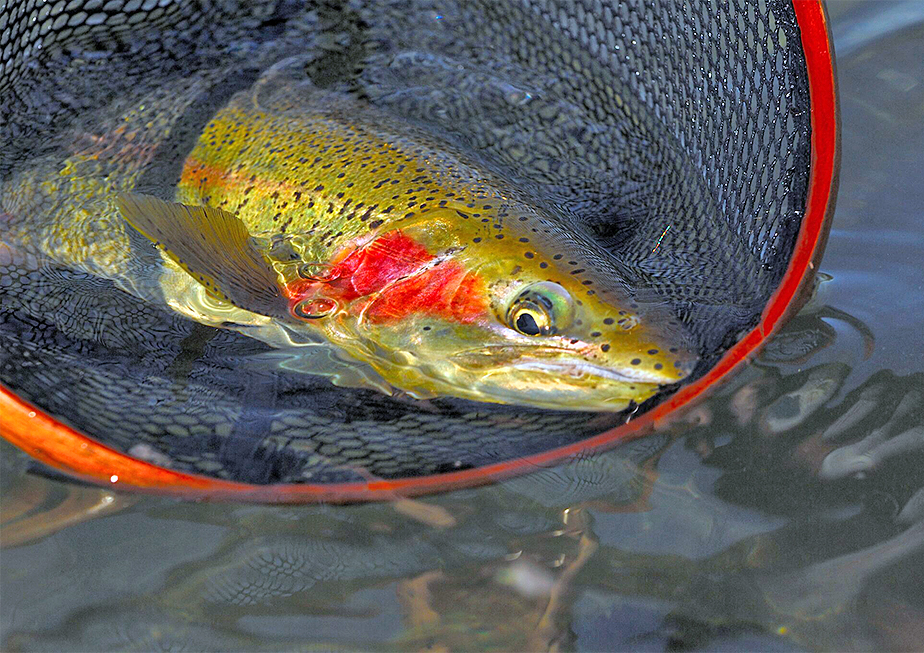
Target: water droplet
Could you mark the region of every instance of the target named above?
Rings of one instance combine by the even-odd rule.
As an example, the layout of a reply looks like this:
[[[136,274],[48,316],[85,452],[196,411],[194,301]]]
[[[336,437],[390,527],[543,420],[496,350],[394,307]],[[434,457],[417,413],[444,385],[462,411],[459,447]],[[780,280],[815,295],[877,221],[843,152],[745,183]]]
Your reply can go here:
[[[337,303],[331,299],[320,297],[303,300],[295,305],[292,310],[295,316],[302,319],[317,319],[322,318],[332,313],[337,308]]]
[[[322,282],[327,282],[332,281],[338,278],[329,264],[323,263],[310,262],[301,264],[298,268],[297,274],[303,279]]]
[[[512,88],[505,95],[505,100],[509,103],[515,106],[522,106],[530,102],[533,96],[529,93],[521,89]]]

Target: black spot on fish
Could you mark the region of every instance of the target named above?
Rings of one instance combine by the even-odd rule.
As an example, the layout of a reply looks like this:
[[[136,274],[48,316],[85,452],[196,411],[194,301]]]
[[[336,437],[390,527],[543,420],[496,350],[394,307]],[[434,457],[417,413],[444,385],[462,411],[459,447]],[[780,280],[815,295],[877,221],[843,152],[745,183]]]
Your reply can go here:
[[[611,346],[608,344],[604,344],[600,347],[603,352],[607,352],[610,350]]]

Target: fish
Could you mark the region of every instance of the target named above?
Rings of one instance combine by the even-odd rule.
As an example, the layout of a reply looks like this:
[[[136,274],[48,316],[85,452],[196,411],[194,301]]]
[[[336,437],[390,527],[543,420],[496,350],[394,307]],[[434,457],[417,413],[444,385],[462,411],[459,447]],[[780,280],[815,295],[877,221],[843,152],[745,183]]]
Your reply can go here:
[[[115,201],[124,220],[161,250],[165,264],[210,298],[199,307],[196,319],[218,325],[230,309],[330,346],[342,357],[370,365],[385,383],[384,390],[420,399],[446,396],[478,401],[567,410],[620,411],[641,403],[688,376],[698,359],[681,327],[657,300],[642,301],[631,285],[632,275],[599,246],[467,152],[362,101],[337,93],[285,83],[238,92],[208,123],[185,160],[174,197],[165,199],[137,192],[120,193]]]

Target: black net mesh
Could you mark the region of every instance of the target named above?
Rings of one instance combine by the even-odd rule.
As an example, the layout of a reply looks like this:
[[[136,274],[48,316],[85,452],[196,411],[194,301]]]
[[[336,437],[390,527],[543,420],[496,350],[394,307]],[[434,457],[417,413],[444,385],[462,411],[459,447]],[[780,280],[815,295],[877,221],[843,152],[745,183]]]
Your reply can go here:
[[[581,229],[586,229],[636,276],[635,282],[666,300],[695,337],[702,358],[693,378],[705,372],[756,321],[785,271],[803,217],[810,163],[808,87],[798,25],[789,1],[733,0],[729,2],[461,1],[174,3],[116,0],[112,2],[8,2],[0,12],[0,162],[3,235],[0,245],[0,382],[67,423],[119,450],[181,469],[252,482],[329,482],[424,475],[491,464],[576,442],[624,421],[626,416],[544,411],[441,399],[423,405],[361,390],[345,390],[303,375],[238,370],[236,360],[267,347],[239,334],[196,325],[119,290],[92,255],[60,258],[48,244],[59,238],[88,241],[109,227],[101,215],[74,222],[77,189],[46,183],[75,148],[96,153],[76,175],[107,189],[170,187],[198,132],[217,108],[284,58],[305,57],[305,73],[315,85],[367,100],[462,147]]]
[[[590,227],[610,250],[668,297],[701,340],[705,370],[733,334],[750,325],[779,282],[800,225],[806,199],[809,164],[809,96],[798,28],[789,3],[650,3],[468,2],[430,4],[418,20],[408,22],[403,2],[379,14],[370,31],[376,42],[360,78],[375,101],[453,134],[469,146],[485,152],[515,176]],[[470,41],[492,44],[487,49],[471,50]],[[445,29],[432,29],[436,10]]]

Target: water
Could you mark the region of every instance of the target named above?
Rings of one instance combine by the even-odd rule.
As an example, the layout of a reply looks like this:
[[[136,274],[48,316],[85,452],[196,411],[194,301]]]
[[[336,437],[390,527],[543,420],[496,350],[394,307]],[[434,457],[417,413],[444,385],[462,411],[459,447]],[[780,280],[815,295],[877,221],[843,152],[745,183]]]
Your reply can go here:
[[[3,514],[41,507],[3,530],[5,546],[0,554],[0,641],[4,650],[263,650],[564,648],[589,651],[605,649],[913,650],[924,640],[924,478],[924,349],[919,342],[924,320],[924,239],[920,169],[924,140],[924,19],[919,4],[833,4],[844,139],[840,194],[818,296],[755,363],[694,412],[676,432],[496,485],[395,504],[289,507],[197,504],[76,487],[25,474],[25,457],[3,444]],[[60,516],[78,523],[36,538]]]

